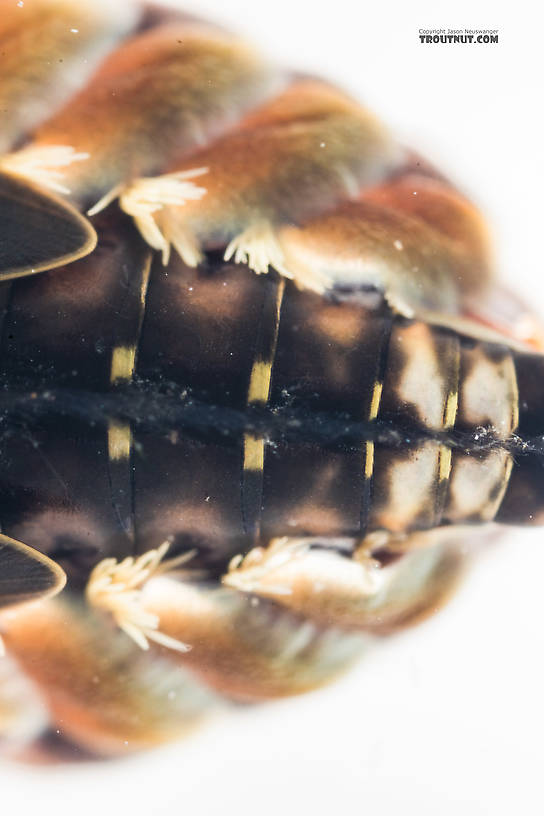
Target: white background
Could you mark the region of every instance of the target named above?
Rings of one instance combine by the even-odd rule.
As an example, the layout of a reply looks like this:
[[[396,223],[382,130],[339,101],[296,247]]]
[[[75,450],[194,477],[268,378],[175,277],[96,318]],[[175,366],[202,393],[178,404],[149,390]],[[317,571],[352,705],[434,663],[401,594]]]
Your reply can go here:
[[[544,532],[530,532],[514,531],[481,556],[457,598],[437,618],[373,651],[352,673],[328,689],[298,699],[235,712],[214,721],[184,743],[111,765],[34,769],[0,766],[0,806],[5,813],[76,814],[237,814],[373,814],[539,814],[544,812],[543,771],[543,704]],[[183,7],[225,22],[260,43],[266,51],[287,63],[328,76],[351,90],[377,112],[405,142],[417,147],[457,180],[488,214],[494,232],[499,273],[544,312],[542,274],[543,92],[543,34],[534,4],[460,1],[447,4],[432,0],[312,3],[301,0],[188,0]],[[500,43],[491,45],[421,45],[418,28],[499,28]]]

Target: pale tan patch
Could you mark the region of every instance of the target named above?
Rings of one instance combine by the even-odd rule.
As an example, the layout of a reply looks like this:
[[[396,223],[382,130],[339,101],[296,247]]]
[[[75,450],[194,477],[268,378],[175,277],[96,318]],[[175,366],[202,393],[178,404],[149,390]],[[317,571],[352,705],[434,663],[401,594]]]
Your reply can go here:
[[[430,441],[413,448],[409,458],[393,456],[388,464],[387,485],[387,494],[383,508],[375,508],[373,515],[373,525],[395,532],[405,531],[418,522],[421,515],[426,516],[430,505],[434,505],[439,469],[439,447]]]
[[[406,327],[395,327],[390,343],[396,346],[404,358],[405,363],[395,390],[399,402],[412,404],[422,425],[437,430],[442,429],[446,399],[445,391],[447,387],[442,365],[437,353],[432,329],[423,323],[418,322]]]
[[[187,302],[204,326],[209,320],[212,324],[229,325],[235,325],[247,315],[248,301],[251,294],[250,288],[243,274],[226,274],[223,280],[225,285],[218,286],[216,276],[204,277],[185,269],[179,275],[176,267],[176,275],[169,274],[169,287],[173,306],[180,310],[187,308]]]
[[[294,533],[299,530],[301,534],[310,534],[324,536],[334,536],[341,535],[345,528],[346,523],[345,519],[337,509],[330,507],[323,506],[319,498],[314,499],[297,505],[287,521],[288,526]]]
[[[308,314],[308,324],[312,326],[317,336],[325,338],[329,341],[343,348],[350,349],[354,344],[359,343],[364,335],[365,325],[360,308],[342,308],[332,303],[329,307],[321,305],[313,314]]]
[[[200,538],[204,540],[216,539],[220,541],[224,539],[225,531],[225,516],[221,509],[221,502],[217,501],[217,497],[213,496],[208,500],[183,501],[181,497],[170,504],[154,505],[150,507],[145,522],[140,525],[141,539],[152,542],[156,547],[166,538],[173,538],[182,534],[193,540]]]
[[[443,517],[453,522],[463,522],[466,518],[490,521],[495,517],[507,487],[513,464],[512,454],[503,449],[496,449],[477,459],[473,454],[455,453],[450,480],[448,500]]]
[[[509,352],[500,360],[491,360],[481,345],[477,345],[474,349],[463,349],[463,356],[471,361],[471,369],[460,385],[459,406],[459,418],[466,424],[475,428],[488,425],[500,439],[507,439],[516,428],[519,420],[519,398],[516,373],[512,356]]]
[[[57,507],[30,516],[18,525],[14,532],[21,541],[40,542],[40,546],[44,553],[49,553],[57,546],[59,539],[83,540],[89,549],[99,551],[106,537],[111,535],[111,531],[101,514],[81,509],[74,510],[67,501]]]

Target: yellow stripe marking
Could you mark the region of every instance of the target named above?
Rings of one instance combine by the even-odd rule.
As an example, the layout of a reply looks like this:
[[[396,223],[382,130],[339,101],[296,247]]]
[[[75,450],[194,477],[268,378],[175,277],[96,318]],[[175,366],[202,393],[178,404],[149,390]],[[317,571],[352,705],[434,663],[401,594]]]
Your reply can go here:
[[[366,479],[370,479],[372,477],[374,465],[374,442],[370,441],[366,442],[365,449],[365,463],[364,474]]]
[[[129,425],[111,420],[108,429],[108,453],[111,461],[119,461],[129,459],[132,445],[132,433]]]
[[[110,376],[110,382],[113,384],[119,381],[131,381],[134,372],[136,355],[136,346],[118,346],[113,349]]]
[[[440,484],[448,480],[450,476],[452,463],[452,452],[450,448],[445,445],[440,445],[439,449],[438,478]]]
[[[374,421],[377,417],[381,400],[383,387],[383,383],[379,381],[375,381],[372,394],[369,415],[369,421]],[[367,480],[371,478],[373,474],[374,464],[374,455],[375,447],[374,442],[370,441],[365,443],[364,449],[365,453],[364,470],[364,475]]]
[[[510,354],[510,360],[511,370],[510,374],[512,381],[512,426],[511,431],[513,432],[517,429],[519,422],[519,388],[517,378],[517,374],[515,365],[512,354]]]
[[[453,457],[452,450],[449,446],[441,444],[438,449],[438,472],[436,489],[435,518],[436,524],[440,524],[448,499]],[[454,390],[450,390],[447,395],[442,420],[442,430],[447,431],[452,429],[455,425],[459,404],[459,384],[461,352],[458,340],[454,340],[455,344],[455,356],[452,362],[452,369],[451,374],[455,379],[453,386]]]
[[[382,394],[383,387],[383,383],[377,380],[374,385],[371,401],[369,419],[371,421],[375,420],[377,417]]]
[[[444,416],[443,425],[444,430],[448,430],[454,427],[458,406],[458,389],[449,393],[447,398]]]
[[[276,341],[277,339],[277,331],[279,324],[280,315],[286,281],[283,277],[279,280],[276,297]],[[275,343],[274,345],[274,352],[275,350]]]
[[[152,256],[150,252],[142,272],[142,277],[140,287],[140,310],[137,333],[137,339],[135,343],[131,345],[121,345],[113,348],[110,375],[110,383],[114,384],[119,381],[130,381],[134,375],[137,349],[137,344],[140,334],[144,314],[151,269]]]
[[[248,405],[257,404],[266,405],[269,398],[272,370],[276,349],[281,308],[285,287],[285,279],[282,278],[278,283],[276,292],[275,305],[274,332],[272,346],[268,351],[270,355],[270,360],[255,360],[251,370],[247,401]],[[264,469],[265,441],[263,437],[256,437],[252,434],[244,434],[244,454],[243,467],[244,471],[250,471],[262,473]]]
[[[152,253],[149,253],[143,272],[140,290],[140,304],[142,308],[140,315],[140,325],[144,314],[144,310],[146,303],[147,292],[149,283],[151,269],[152,259]]]
[[[264,438],[258,438],[250,434],[246,434],[244,437],[244,470],[262,472],[264,465]]]
[[[273,361],[275,354],[280,313],[286,281],[282,278],[277,287],[275,306],[275,327],[273,347],[269,350],[270,356],[270,360],[256,360],[253,365],[251,372],[248,393],[248,404],[263,403],[267,403],[269,396],[270,386]]]
[[[253,365],[251,373],[248,395],[248,404],[261,403],[266,403],[268,399],[271,379],[272,365],[272,361],[266,362],[260,361],[256,361]]]

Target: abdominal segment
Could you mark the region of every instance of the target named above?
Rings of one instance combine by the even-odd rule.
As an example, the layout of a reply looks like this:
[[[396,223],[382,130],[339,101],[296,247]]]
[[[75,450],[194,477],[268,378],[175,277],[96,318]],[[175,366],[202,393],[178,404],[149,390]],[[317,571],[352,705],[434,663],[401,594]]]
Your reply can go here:
[[[518,432],[528,435],[538,397],[526,373],[530,361],[541,358],[395,315],[384,301],[379,308],[323,299],[274,277],[253,277],[244,266],[221,263],[194,270],[174,257],[167,271],[134,236],[130,222],[103,216],[98,252],[64,269],[13,283],[3,326],[4,382],[11,385],[1,398],[5,429],[1,444],[0,516],[5,534],[47,552],[82,586],[91,567],[102,559],[143,553],[170,541],[171,556],[196,549],[192,567],[220,576],[234,555],[248,550],[258,541],[284,536],[361,537],[380,529],[397,535],[452,524],[508,520],[516,513],[509,494],[528,478],[533,502],[523,522],[541,518],[543,499],[529,449],[525,455]],[[119,264],[127,271],[120,280]]]

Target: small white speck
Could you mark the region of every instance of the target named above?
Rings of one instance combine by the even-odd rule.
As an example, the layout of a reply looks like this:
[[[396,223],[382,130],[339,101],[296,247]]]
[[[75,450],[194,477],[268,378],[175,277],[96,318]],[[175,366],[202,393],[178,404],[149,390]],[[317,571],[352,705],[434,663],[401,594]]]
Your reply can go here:
[[[259,598],[255,597],[252,597],[250,601],[250,605],[253,607],[257,607],[259,604]]]
[[[326,142],[321,142],[320,145],[321,148],[324,148],[326,146]]]
[[[79,33],[79,29],[75,28],[71,28],[73,29],[70,29],[71,33]]]
[[[128,746],[128,740],[125,740],[124,743],[125,746]]]
[[[397,239],[397,240],[394,241],[394,247],[398,250],[400,251],[404,249],[402,241],[401,241]]]
[[[188,291],[193,291],[193,287],[191,286],[189,286],[188,289]]]
[[[211,495],[210,497],[209,495],[205,497],[205,502],[209,502],[211,497]]]
[[[413,195],[417,195],[418,194],[417,191],[413,191]]]
[[[19,0],[19,2],[17,4],[18,7],[22,8],[24,5],[24,4],[23,0]]]

